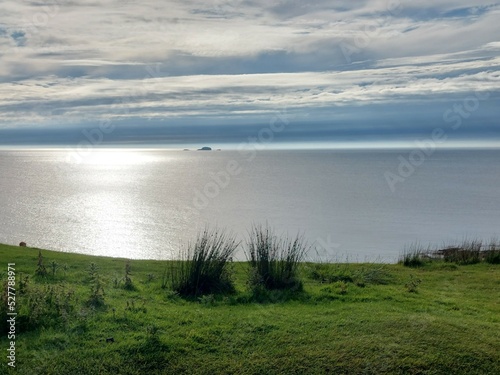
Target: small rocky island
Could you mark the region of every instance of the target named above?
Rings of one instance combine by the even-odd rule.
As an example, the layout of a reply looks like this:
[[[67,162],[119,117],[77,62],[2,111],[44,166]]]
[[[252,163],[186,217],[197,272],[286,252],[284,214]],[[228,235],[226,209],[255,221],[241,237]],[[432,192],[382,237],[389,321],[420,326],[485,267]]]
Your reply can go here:
[[[210,151],[213,149],[210,147],[204,146],[206,147],[203,147],[197,150],[200,151]]]

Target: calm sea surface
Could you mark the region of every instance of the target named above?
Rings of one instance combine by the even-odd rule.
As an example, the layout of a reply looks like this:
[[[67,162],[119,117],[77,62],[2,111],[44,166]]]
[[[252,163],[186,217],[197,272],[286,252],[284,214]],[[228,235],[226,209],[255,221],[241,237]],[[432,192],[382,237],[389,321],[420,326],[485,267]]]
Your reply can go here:
[[[395,261],[405,246],[417,241],[423,244],[441,245],[468,237],[487,239],[500,235],[500,150],[438,150],[413,170],[403,169],[392,191],[385,176],[387,171],[397,176],[401,156],[408,159],[409,151],[261,151],[252,159],[235,151],[210,152],[120,149],[92,151],[81,158],[62,150],[0,151],[0,242],[14,244],[24,241],[30,246],[70,252],[121,257],[170,259],[205,226],[227,228],[244,240],[252,224],[267,222],[279,232],[294,234],[301,232],[315,247],[312,258],[358,261]],[[245,259],[241,248],[237,258]]]

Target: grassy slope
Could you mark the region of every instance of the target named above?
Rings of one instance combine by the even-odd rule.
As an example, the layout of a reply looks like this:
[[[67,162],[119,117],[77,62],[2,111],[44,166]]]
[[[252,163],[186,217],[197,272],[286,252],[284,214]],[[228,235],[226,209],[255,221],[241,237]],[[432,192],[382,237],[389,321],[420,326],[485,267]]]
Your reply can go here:
[[[397,265],[384,266],[390,281],[385,285],[367,283],[364,288],[349,282],[343,293],[341,283],[322,284],[308,278],[305,283],[305,293],[296,300],[263,304],[244,302],[249,293],[245,290],[246,263],[234,264],[238,295],[214,301],[184,301],[159,287],[166,262],[152,261],[132,261],[132,279],[137,290],[131,291],[113,287],[113,281],[124,276],[125,260],[44,251],[45,265],[53,260],[68,267],[66,273],[61,269],[45,281],[32,278],[31,283],[66,284],[80,298],[79,307],[89,294],[87,269],[91,262],[96,263],[105,284],[106,310],[90,312],[83,308],[79,317],[65,327],[41,329],[19,334],[17,341],[17,373],[22,374],[243,374],[323,374],[336,373],[363,374],[390,373],[413,374],[455,373],[466,374],[500,374],[500,267],[484,264],[457,267],[437,262],[420,269],[410,269]],[[1,277],[5,281],[7,262],[15,262],[18,276],[22,273],[33,275],[37,261],[38,250],[0,245]],[[342,272],[377,269],[381,266],[353,264],[339,267]],[[412,277],[422,280],[417,293],[409,293],[406,286]],[[152,325],[160,328],[156,338],[149,334],[147,327]],[[4,335],[0,341],[2,353],[7,346],[7,341]],[[0,373],[6,372],[5,358],[2,354]],[[114,344],[101,339],[114,336]],[[133,302],[136,310],[125,308]],[[304,274],[314,265],[305,265]],[[148,282],[148,274],[156,277]]]

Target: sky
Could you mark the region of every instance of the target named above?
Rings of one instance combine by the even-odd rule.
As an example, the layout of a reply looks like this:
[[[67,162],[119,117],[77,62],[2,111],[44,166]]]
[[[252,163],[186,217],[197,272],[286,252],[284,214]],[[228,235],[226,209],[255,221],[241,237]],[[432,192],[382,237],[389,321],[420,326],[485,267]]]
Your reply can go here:
[[[400,0],[222,1],[134,1],[118,0],[76,1],[72,0],[28,1],[6,0],[1,3],[0,22],[0,146],[59,146],[63,145],[188,147],[200,145],[227,146],[253,142],[268,147],[348,147],[410,145],[430,139],[441,146],[500,147],[500,1],[431,0],[411,1]],[[446,135],[435,140],[437,133]]]

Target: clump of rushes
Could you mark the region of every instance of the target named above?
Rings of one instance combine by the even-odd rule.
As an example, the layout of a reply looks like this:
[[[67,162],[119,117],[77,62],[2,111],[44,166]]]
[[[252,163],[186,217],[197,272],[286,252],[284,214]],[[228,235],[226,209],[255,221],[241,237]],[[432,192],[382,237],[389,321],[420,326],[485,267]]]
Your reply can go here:
[[[239,244],[232,235],[228,235],[222,230],[217,229],[211,230],[205,229],[198,237],[194,244],[189,244],[186,250],[181,253],[179,261],[171,262],[171,281],[172,289],[180,295],[186,297],[194,297],[208,294],[227,293],[231,293],[235,291],[234,284],[231,275],[229,266],[234,252]]]
[[[425,262],[423,258],[424,252],[421,247],[417,244],[411,244],[407,249],[406,248],[401,256],[400,254],[399,262],[405,266],[415,268],[424,266]]]
[[[481,262],[481,249],[483,245],[482,240],[464,240],[460,246],[456,247],[448,248],[444,253],[444,260],[447,262],[453,262],[462,265],[475,264]]]
[[[246,254],[251,266],[249,285],[255,291],[263,288],[267,290],[289,290],[298,291],[302,290],[302,282],[299,276],[299,265],[306,255],[308,248],[304,242],[302,236],[298,235],[293,239],[285,238],[278,238],[267,224],[266,226],[254,226],[251,231],[247,245]]]
[[[484,255],[484,259],[487,263],[494,264],[500,264],[500,244],[497,239],[492,239],[488,247],[488,250],[486,250]]]

